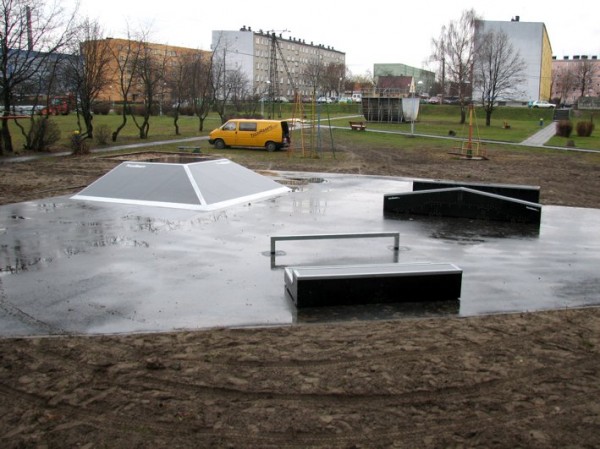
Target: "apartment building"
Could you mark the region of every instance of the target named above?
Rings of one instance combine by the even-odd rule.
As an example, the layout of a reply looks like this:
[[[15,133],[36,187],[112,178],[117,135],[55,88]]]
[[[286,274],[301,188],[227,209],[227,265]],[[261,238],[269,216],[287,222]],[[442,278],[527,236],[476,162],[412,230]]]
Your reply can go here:
[[[561,60],[555,56],[552,63],[553,71],[552,99],[557,99],[561,104],[573,105],[577,104],[582,108],[595,105],[594,108],[600,108],[600,62],[597,55],[573,55],[571,56],[563,56]]]
[[[193,54],[200,53],[208,57],[211,52],[188,48],[116,38],[107,38],[102,40],[83,43],[83,50],[84,54],[86,45],[90,47],[90,52],[98,56],[98,52],[90,46],[98,47],[104,44],[108,49],[107,73],[109,80],[99,94],[98,101],[117,102],[124,101],[120,85],[121,67],[125,67],[124,71],[127,77],[131,74],[130,67],[126,67],[126,61],[132,61],[136,55],[144,58],[149,57],[155,60],[157,64],[165,67],[165,77],[170,69],[181,63],[182,58]],[[128,96],[129,101],[136,102],[142,100],[142,92],[137,83],[133,83]],[[157,92],[161,100],[170,101],[170,93],[165,79],[164,88]]]
[[[312,94],[313,87],[305,75],[316,66],[326,67],[332,64],[345,66],[345,53],[337,50],[332,47],[289,36],[284,36],[285,31],[253,31],[251,27],[244,26],[238,31],[216,30],[212,31],[212,42],[211,49],[214,53],[217,60],[223,64],[226,70],[238,70],[245,75],[250,82],[255,95],[265,96],[274,90],[281,96],[292,99],[294,95],[294,88],[301,96],[308,96]],[[342,72],[339,77],[341,82]]]
[[[514,86],[501,100],[507,102],[527,104],[532,101],[541,100],[549,100],[551,96],[552,82],[552,49],[549,37],[544,23],[536,22],[521,22],[518,15],[510,21],[491,21],[481,20],[476,22],[476,36],[490,31],[503,32],[507,35],[514,50],[518,52],[525,63],[524,78],[523,82]]]

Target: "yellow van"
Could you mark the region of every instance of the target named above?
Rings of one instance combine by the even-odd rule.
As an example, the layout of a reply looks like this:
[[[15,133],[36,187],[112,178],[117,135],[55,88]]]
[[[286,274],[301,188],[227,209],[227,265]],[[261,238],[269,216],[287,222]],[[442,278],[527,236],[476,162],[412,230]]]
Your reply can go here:
[[[231,119],[220,127],[210,132],[208,141],[218,149],[223,149],[227,147],[262,147],[271,152],[279,149],[289,147],[291,140],[289,126],[287,121],[283,120],[236,119]]]

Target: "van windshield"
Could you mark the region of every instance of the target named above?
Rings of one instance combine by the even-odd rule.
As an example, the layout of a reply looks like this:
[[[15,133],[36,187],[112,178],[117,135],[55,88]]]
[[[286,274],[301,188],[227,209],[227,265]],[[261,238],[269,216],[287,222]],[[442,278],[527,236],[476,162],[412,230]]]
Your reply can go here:
[[[222,129],[226,131],[234,131],[236,128],[236,126],[235,122],[228,122],[224,125],[223,125]]]

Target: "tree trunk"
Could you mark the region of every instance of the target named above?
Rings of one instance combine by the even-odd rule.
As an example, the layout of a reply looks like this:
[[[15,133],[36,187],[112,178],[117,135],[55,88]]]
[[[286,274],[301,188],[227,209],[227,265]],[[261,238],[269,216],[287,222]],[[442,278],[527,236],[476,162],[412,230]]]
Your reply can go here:
[[[1,127],[0,150],[0,155],[4,155],[5,150],[8,153],[13,153],[13,149],[12,140],[9,129],[8,125],[8,119],[3,119]],[[8,90],[5,90],[3,97],[4,111],[4,115],[7,116],[11,115],[10,106],[11,108],[10,94]]]
[[[180,135],[179,124],[178,126],[179,112],[178,107],[177,107],[174,112],[174,118],[173,122],[175,129],[175,135]]]
[[[83,113],[83,117],[86,129],[86,133],[87,138],[93,139],[93,125],[92,121],[93,117],[90,113]]]
[[[466,121],[466,114],[467,110],[466,106],[462,103],[461,102],[460,115],[460,123],[461,125],[465,123]]]
[[[0,155],[4,155],[4,152],[12,154],[14,152],[13,148],[12,139],[9,128],[8,119],[2,120],[2,125],[1,132],[2,136],[0,146]]]
[[[127,103],[124,103],[123,106],[122,118],[122,122],[120,126],[112,133],[112,142],[116,142],[118,136],[121,130],[126,126],[127,120],[127,116],[126,111],[128,107]]]

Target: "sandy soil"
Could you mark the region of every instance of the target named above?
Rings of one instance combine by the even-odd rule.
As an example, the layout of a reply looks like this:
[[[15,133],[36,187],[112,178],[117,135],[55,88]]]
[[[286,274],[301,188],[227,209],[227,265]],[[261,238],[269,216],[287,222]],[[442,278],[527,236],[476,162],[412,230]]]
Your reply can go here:
[[[166,334],[0,339],[0,447],[5,448],[393,448],[589,448],[600,447],[600,308],[496,316],[301,325],[266,329],[222,329]],[[481,163],[449,159],[446,153],[433,149],[403,154],[344,147],[345,157],[323,171],[541,185],[542,203],[600,208],[600,162],[593,155],[495,150],[493,159]],[[79,190],[118,163],[91,157],[69,158],[0,165],[0,205],[64,194]],[[301,161],[281,158],[281,162],[245,166],[256,169],[301,170]]]

